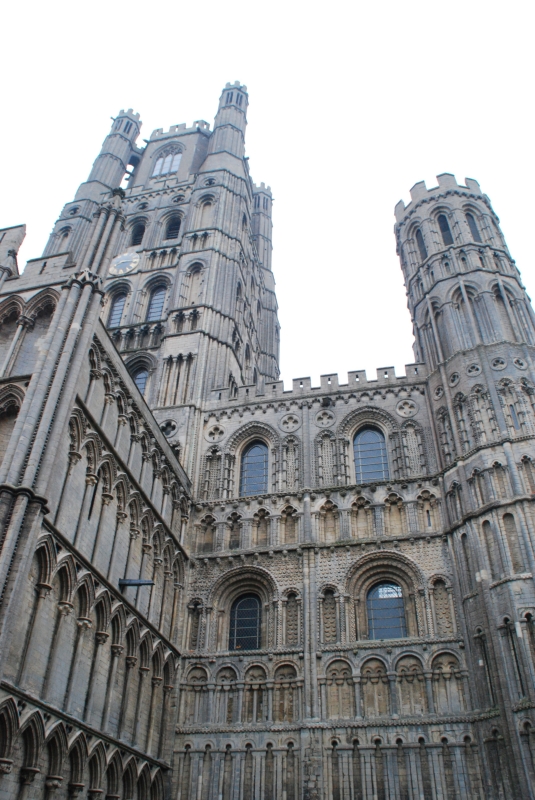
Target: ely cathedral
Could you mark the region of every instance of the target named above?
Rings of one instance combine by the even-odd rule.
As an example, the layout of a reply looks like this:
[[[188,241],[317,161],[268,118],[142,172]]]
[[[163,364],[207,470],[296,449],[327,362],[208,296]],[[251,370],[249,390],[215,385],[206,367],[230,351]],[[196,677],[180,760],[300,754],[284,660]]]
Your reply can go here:
[[[475,180],[440,175],[435,189],[416,183],[409,203],[395,206],[395,236],[413,324],[415,361],[398,377],[392,368],[321,377],[320,387],[301,377],[286,391],[279,379],[279,325],[271,260],[272,198],[270,187],[253,183],[244,151],[248,92],[238,81],[223,88],[213,129],[204,120],[157,130],[140,146],[140,118],[130,109],[117,115],[88,178],[60,214],[43,254],[20,269],[16,259],[25,226],[0,229],[0,799],[9,800],[534,800],[535,796],[535,316],[489,200]]]

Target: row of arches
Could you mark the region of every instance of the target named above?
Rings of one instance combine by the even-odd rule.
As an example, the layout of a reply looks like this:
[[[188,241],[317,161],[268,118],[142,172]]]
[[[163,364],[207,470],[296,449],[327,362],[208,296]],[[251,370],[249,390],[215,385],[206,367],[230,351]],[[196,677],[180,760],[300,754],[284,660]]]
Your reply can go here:
[[[47,289],[35,295],[27,301],[16,295],[11,296],[0,304],[0,377],[7,377],[11,375],[27,375],[32,373],[39,353],[40,344],[46,335],[59,298],[58,293],[52,289]]]
[[[13,641],[9,662],[10,677],[17,685],[94,727],[98,728],[158,757],[163,753],[171,692],[175,683],[176,657],[168,648],[167,639],[148,629],[142,616],[136,617],[121,601],[120,597],[99,586],[88,572],[78,569],[72,556],[64,555],[54,562],[55,542],[47,537],[36,551],[28,583],[23,612]],[[180,629],[180,585],[179,581],[166,599],[161,626],[176,640]],[[176,578],[183,580],[178,564]]]
[[[0,762],[2,766],[1,789],[8,796],[22,800],[30,789],[32,798],[72,798],[87,792],[88,797],[104,796],[126,800],[162,800],[165,796],[163,775],[159,765],[142,760],[135,756],[78,731],[61,722],[49,726],[40,711],[26,713],[24,703],[21,718],[14,699],[10,697],[0,705]]]
[[[398,537],[414,533],[428,533],[440,531],[442,523],[440,502],[433,493],[425,489],[413,500],[408,502],[395,492],[390,492],[386,497],[369,499],[359,494],[349,507],[341,508],[329,498],[312,513],[313,534],[318,542],[329,543],[352,539],[368,539],[380,536]],[[234,511],[224,519],[218,519],[211,513],[206,514],[190,528],[190,544],[197,553],[280,546],[295,544],[305,540],[303,525],[303,512],[288,503],[275,512],[261,507],[249,517]]]

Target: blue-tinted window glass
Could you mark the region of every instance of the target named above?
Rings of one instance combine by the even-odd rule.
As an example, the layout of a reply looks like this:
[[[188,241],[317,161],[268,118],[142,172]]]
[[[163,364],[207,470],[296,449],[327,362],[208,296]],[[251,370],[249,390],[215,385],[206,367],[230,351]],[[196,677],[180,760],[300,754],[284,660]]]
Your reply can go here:
[[[377,585],[370,590],[367,597],[369,639],[388,639],[406,637],[406,626],[404,604],[401,587],[395,583],[384,582]]]
[[[385,439],[382,433],[378,430],[374,428],[365,428],[357,433],[354,440],[354,453],[356,476],[357,483],[362,483],[380,480],[387,480],[389,476],[388,469],[388,464]]]
[[[134,381],[139,391],[143,395],[145,390],[148,377],[148,371],[144,368],[137,371],[134,375]]]
[[[253,442],[245,451],[242,456],[241,462],[240,485],[240,496],[247,496],[267,493],[268,489],[268,450],[266,445],[261,442]]]
[[[126,300],[126,294],[118,294],[113,299],[108,321],[108,328],[118,327],[120,325]]]
[[[148,309],[146,321],[153,321],[161,319],[166,292],[166,287],[161,287],[155,290],[154,290],[151,296]]]
[[[255,595],[251,594],[243,595],[234,602],[231,610],[230,633],[229,650],[250,650],[259,649],[261,645],[261,641],[260,634],[261,630],[260,621],[260,599]]]

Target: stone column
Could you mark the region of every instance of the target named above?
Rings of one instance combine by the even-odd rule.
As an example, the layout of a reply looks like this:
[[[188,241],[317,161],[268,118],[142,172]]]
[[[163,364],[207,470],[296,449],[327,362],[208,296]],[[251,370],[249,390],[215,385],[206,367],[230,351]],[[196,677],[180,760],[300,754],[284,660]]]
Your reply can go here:
[[[116,673],[118,664],[118,660],[124,649],[123,645],[113,644],[111,646],[111,660],[107,683],[102,719],[102,730],[107,731],[112,699]]]

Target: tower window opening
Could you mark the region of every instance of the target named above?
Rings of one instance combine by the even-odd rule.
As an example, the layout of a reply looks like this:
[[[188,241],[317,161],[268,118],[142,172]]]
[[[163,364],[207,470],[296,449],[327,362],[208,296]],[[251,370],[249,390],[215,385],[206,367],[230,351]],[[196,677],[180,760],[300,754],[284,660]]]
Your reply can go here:
[[[448,246],[453,244],[453,238],[447,218],[443,213],[438,216],[438,222],[442,237],[444,245]]]
[[[375,428],[364,428],[357,433],[354,439],[354,457],[357,483],[363,483],[378,480],[387,480],[389,476],[385,438],[381,431]]]
[[[153,170],[152,177],[161,176],[177,172],[179,167],[182,155],[180,151],[173,149],[174,150],[164,152],[157,160]]]
[[[145,230],[145,223],[139,223],[134,226],[132,233],[132,238],[131,242],[132,246],[136,246],[141,245],[144,236]]]
[[[263,206],[264,210],[267,210],[269,206],[269,202],[267,197],[264,197],[263,200]]]
[[[257,194],[254,199],[254,207],[255,209],[259,208],[260,204],[260,198]]]
[[[159,320],[161,319],[166,293],[166,287],[157,287],[152,293],[150,298],[146,320],[148,322]]]
[[[232,103],[233,99],[233,94],[232,92],[228,92],[226,96],[226,104],[228,105]]]
[[[136,371],[133,376],[134,381],[139,391],[142,395],[144,394],[148,378],[148,370],[145,368],[141,368]]]
[[[514,405],[510,404],[509,407],[510,412],[512,421],[515,429],[518,430],[520,429],[520,425],[517,413],[515,408]]]
[[[115,122],[115,126],[114,127],[117,131],[121,129],[122,124],[122,120],[120,119],[119,119]]]
[[[369,639],[389,639],[402,638],[406,636],[406,625],[403,595],[400,586],[392,582],[382,582],[374,587],[368,592],[367,601]]]
[[[177,239],[180,231],[181,220],[179,216],[174,216],[169,219],[166,227],[165,240]]]
[[[125,123],[124,127],[124,131],[125,133],[129,133],[132,127],[132,123],[128,121],[128,122]]]
[[[480,235],[476,221],[474,217],[471,213],[466,213],[466,218],[473,240],[480,243],[482,242],[481,235]]]
[[[268,448],[263,442],[255,441],[247,447],[242,456],[241,461],[240,484],[240,496],[248,496],[265,494],[268,490]]]
[[[260,648],[260,634],[261,630],[260,607],[260,599],[255,594],[246,594],[238,598],[234,603],[231,610],[229,650],[254,650]]]
[[[118,327],[120,325],[127,296],[126,293],[119,293],[113,298],[107,325],[108,328]]]
[[[432,527],[432,524],[430,512],[429,510],[426,510],[426,514],[427,524],[428,527]]]
[[[238,106],[242,106],[243,99],[243,95],[241,93],[237,93],[236,99],[236,103]]]
[[[426,260],[428,256],[427,251],[424,240],[423,235],[420,229],[418,229],[415,236],[420,255],[422,261]]]

